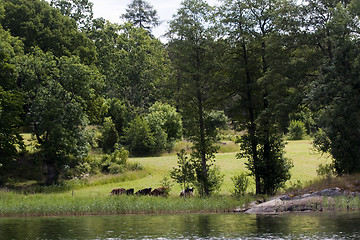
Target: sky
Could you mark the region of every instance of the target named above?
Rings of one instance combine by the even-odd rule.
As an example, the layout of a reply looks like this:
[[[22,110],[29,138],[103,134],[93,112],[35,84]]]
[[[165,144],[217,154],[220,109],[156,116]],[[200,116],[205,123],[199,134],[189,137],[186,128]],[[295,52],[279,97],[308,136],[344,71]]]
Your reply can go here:
[[[94,18],[99,18],[101,17],[113,23],[123,23],[123,20],[119,17],[124,14],[128,4],[132,3],[132,0],[89,0],[94,4],[93,7]],[[162,23],[157,27],[152,30],[152,33],[158,38],[163,41],[166,41],[166,38],[162,36],[167,32],[168,26],[167,22],[171,20],[173,15],[176,14],[177,10],[180,6],[182,0],[147,0],[153,7],[158,13],[159,19]],[[206,0],[211,5],[217,5],[219,1],[215,0]]]

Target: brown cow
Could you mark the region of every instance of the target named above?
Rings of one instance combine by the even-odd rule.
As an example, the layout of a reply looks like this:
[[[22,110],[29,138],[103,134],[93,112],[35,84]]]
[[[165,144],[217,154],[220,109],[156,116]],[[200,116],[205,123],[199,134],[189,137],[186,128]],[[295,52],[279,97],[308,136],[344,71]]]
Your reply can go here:
[[[150,195],[155,196],[165,196],[167,192],[167,187],[159,187],[161,188],[157,188],[153,190],[150,194]]]
[[[120,189],[113,189],[110,194],[111,195],[121,195],[125,193],[126,191],[126,189],[122,188],[118,188]]]
[[[146,188],[141,190],[140,190],[136,192],[136,195],[144,196],[145,195],[149,195],[151,192],[152,188]]]

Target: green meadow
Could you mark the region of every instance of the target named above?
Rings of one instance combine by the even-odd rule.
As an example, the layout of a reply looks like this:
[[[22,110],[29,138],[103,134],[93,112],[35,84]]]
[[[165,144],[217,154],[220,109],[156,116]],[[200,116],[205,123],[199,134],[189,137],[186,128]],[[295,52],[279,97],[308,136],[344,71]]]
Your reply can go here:
[[[0,216],[70,215],[97,214],[171,213],[198,212],[222,212],[231,211],[251,201],[254,190],[253,183],[248,190],[249,195],[239,198],[232,197],[233,184],[230,178],[246,170],[245,160],[236,158],[236,152],[228,152],[219,153],[216,158],[216,162],[224,175],[224,182],[220,192],[215,196],[208,198],[202,198],[194,197],[190,199],[179,198],[180,186],[172,182],[170,195],[168,198],[149,196],[142,197],[132,196],[109,196],[110,191],[115,188],[133,188],[137,190],[148,187],[156,188],[161,186],[161,182],[164,177],[169,177],[169,173],[177,163],[177,157],[174,153],[158,157],[130,158],[129,162],[137,162],[143,165],[143,170],[116,175],[106,175],[94,176],[86,181],[80,180],[73,180],[60,187],[55,186],[41,189],[41,193],[36,193],[20,191],[15,192],[9,191],[0,191]],[[316,169],[319,164],[328,161],[325,157],[314,152],[310,140],[289,141],[286,147],[287,156],[293,160],[292,179],[287,184],[287,188],[299,181],[303,183],[316,179]]]

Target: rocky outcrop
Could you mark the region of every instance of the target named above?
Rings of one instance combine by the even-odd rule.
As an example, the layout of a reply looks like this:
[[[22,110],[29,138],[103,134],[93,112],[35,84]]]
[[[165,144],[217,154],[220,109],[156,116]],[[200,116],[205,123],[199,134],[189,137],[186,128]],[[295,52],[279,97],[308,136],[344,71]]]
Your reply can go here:
[[[358,192],[352,192],[338,188],[329,188],[317,192],[304,194],[299,196],[288,195],[284,195],[276,197],[268,201],[258,204],[251,204],[249,209],[246,210],[245,213],[254,214],[274,214],[283,212],[306,211],[319,211],[323,210],[324,197],[326,200],[327,204],[334,204],[334,197],[341,196],[355,197],[359,197],[360,193]]]

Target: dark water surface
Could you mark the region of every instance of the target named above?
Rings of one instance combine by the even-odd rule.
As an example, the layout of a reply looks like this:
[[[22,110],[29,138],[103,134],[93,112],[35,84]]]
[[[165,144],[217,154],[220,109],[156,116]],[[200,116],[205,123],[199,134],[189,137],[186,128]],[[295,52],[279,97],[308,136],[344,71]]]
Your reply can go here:
[[[287,214],[271,216],[239,214],[191,214],[169,215],[133,215],[99,216],[53,217],[29,218],[0,218],[0,240],[17,239],[72,239],[153,239],[360,239],[360,213],[302,213],[300,214]]]

